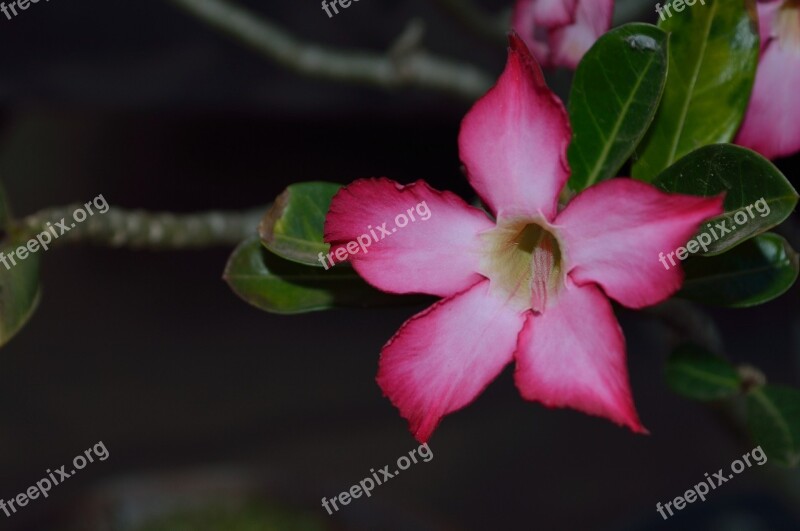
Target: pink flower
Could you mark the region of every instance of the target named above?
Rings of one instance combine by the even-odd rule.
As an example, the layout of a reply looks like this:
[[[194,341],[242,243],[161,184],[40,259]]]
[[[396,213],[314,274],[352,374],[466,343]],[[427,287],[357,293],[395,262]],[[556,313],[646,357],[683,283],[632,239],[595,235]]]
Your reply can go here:
[[[353,267],[370,283],[385,292],[433,294],[444,298],[406,322],[382,350],[376,381],[409,423],[417,440],[426,442],[443,416],[467,405],[512,361],[516,361],[515,382],[523,397],[553,407],[570,407],[609,419],[636,432],[645,432],[634,408],[626,367],[624,339],[607,296],[633,309],[655,304],[671,296],[683,282],[681,268],[664,269],[657,254],[684,244],[704,220],[722,212],[722,199],[666,194],[649,185],[626,178],[610,179],[577,195],[562,211],[558,211],[558,197],[569,176],[565,153],[571,134],[563,104],[546,86],[540,69],[523,42],[512,34],[507,66],[496,85],[474,105],[463,121],[459,138],[460,154],[471,183],[495,219],[451,193],[436,191],[421,180],[406,187],[384,178],[359,180],[341,189],[332,202],[325,224],[325,237],[334,250],[349,243],[377,220],[391,220],[425,200],[432,216],[423,223],[411,223],[351,258]]]
[[[583,56],[600,36],[611,28],[614,0],[517,0],[512,14],[512,27],[524,40],[538,61],[545,67],[562,66],[575,69]]]
[[[759,26],[761,41],[761,54],[752,95],[742,126],[735,141],[739,144],[752,149],[771,159],[790,155],[800,151],[800,103],[797,90],[800,85],[800,3],[796,0],[772,0],[758,2]]]

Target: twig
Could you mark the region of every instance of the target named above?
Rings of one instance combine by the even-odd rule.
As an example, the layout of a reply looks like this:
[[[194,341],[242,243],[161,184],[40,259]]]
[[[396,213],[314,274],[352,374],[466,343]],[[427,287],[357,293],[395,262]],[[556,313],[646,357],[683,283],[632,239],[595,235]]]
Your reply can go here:
[[[432,55],[421,49],[395,57],[357,51],[336,50],[331,47],[302,42],[283,29],[246,9],[224,0],[170,0],[175,4],[200,19],[236,38],[262,54],[287,68],[301,74],[339,81],[362,83],[389,89],[408,87],[427,89],[453,94],[471,101],[482,95],[492,85],[492,78],[470,64],[451,61]]]
[[[52,240],[52,244],[88,242],[117,247],[165,249],[182,249],[218,246],[232,246],[257,233],[258,224],[268,206],[243,212],[212,211],[193,214],[156,213],[139,210],[127,210],[112,206],[103,214],[97,212],[71,228],[73,212],[83,205],[77,204],[43,210],[18,221],[10,231],[17,242],[34,237],[48,228],[48,222],[53,225],[64,217],[68,231]],[[63,229],[54,227],[57,234]]]

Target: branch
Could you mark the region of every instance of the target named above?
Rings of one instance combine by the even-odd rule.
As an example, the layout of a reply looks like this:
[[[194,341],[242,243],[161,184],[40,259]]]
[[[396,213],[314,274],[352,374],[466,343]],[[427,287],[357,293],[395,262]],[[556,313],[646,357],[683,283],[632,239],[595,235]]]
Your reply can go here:
[[[361,83],[389,89],[408,87],[427,89],[455,95],[471,101],[476,99],[488,90],[492,83],[492,78],[470,64],[450,61],[430,54],[418,48],[401,55],[384,55],[355,51],[335,50],[330,47],[302,42],[276,25],[258,16],[246,9],[224,0],[170,0],[175,4],[200,19],[234,37],[272,60],[297,73],[330,80]]]
[[[171,213],[155,213],[138,210],[127,210],[113,206],[105,213],[95,212],[92,216],[70,228],[73,212],[84,205],[77,204],[43,210],[18,221],[11,231],[15,239],[22,241],[33,237],[47,229],[47,222],[53,225],[64,218],[69,231],[52,240],[52,244],[87,242],[116,247],[166,249],[181,249],[217,246],[232,246],[257,233],[258,224],[268,206],[243,212],[212,211],[193,214],[179,215]]]

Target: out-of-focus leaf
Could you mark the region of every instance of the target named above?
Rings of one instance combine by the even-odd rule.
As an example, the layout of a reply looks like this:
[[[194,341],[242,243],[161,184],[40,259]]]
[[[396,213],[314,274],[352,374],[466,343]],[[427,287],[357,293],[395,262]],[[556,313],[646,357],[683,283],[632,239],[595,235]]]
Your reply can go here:
[[[661,97],[667,73],[667,52],[668,36],[661,30],[649,24],[633,23],[615,29],[602,36],[586,54],[577,68],[571,90],[568,106],[573,135],[568,152],[569,165],[572,171],[568,186],[577,193],[598,181],[613,177],[626,161],[642,138],[653,119]]]
[[[0,290],[0,346],[5,345],[27,322],[32,315],[38,304],[40,296],[39,263],[41,250],[37,253],[28,254],[25,260],[20,260],[15,254],[14,259],[17,265],[13,265],[10,253],[26,243],[21,241],[10,241],[0,245]]]
[[[754,0],[706,0],[704,5],[697,3],[676,12],[673,0],[670,4],[671,17],[665,16],[658,26],[670,34],[670,42],[668,74],[663,96],[654,121],[637,152],[639,156],[632,168],[633,177],[650,182],[663,170],[685,155],[704,145],[731,141],[737,131],[749,101],[757,64],[759,49],[759,39]]]
[[[800,391],[788,387],[770,384],[752,389],[747,396],[747,407],[748,425],[753,437],[766,453],[770,461],[790,467],[794,467],[800,464]]]
[[[10,227],[11,214],[2,185],[0,185],[0,232],[2,236],[0,243],[0,346],[4,345],[14,337],[30,318],[37,307],[40,297],[39,261],[42,248],[35,253],[28,253],[23,261],[15,254],[11,256],[18,248],[27,244],[27,240],[23,240],[9,233]]]
[[[319,253],[326,254],[329,250],[329,245],[323,241],[324,221],[332,199],[342,185],[324,182],[307,182],[290,185],[276,199],[273,205],[264,217],[259,227],[259,231],[263,244],[272,252],[286,259],[307,265],[323,267],[318,258]]]
[[[678,394],[694,400],[716,400],[737,394],[741,387],[741,380],[735,368],[725,360],[696,345],[687,344],[676,348],[668,360],[666,366],[666,380],[671,389]]]
[[[798,256],[785,239],[775,233],[765,233],[748,240],[724,254],[711,257],[697,257],[688,259],[684,265],[686,277],[682,289],[677,296],[714,305],[732,307],[748,307],[765,303],[783,294],[793,285],[798,275]]]
[[[400,296],[383,293],[371,287],[349,266],[340,264],[327,270],[286,260],[265,250],[258,238],[252,238],[240,244],[230,257],[224,273],[224,278],[233,291],[250,304],[268,312],[283,314],[292,314],[342,307],[395,306],[421,302],[421,297]]]
[[[710,241],[706,246],[707,252],[700,249],[699,254],[713,255],[722,253],[747,239],[764,232],[784,221],[794,209],[798,201],[798,194],[780,170],[759,154],[746,148],[728,144],[706,146],[694,151],[663,171],[652,183],[663,191],[703,196],[713,196],[725,192],[724,214],[702,225],[698,235],[705,234],[704,241]]]

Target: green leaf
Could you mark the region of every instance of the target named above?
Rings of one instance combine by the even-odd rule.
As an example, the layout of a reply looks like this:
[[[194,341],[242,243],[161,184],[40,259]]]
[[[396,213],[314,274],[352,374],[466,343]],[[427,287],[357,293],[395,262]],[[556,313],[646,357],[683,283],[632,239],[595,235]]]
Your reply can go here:
[[[698,235],[706,233],[706,251],[700,250],[700,254],[713,255],[722,253],[748,239],[782,223],[793,211],[798,201],[798,194],[780,170],[759,154],[746,148],[728,144],[706,146],[694,151],[671,166],[659,175],[652,184],[665,191],[702,196],[714,196],[725,192],[724,213],[703,225]]]
[[[24,260],[20,260],[15,253],[12,260],[11,253],[27,243],[27,238],[17,237],[11,234],[11,211],[7,201],[4,189],[0,183],[0,232],[4,233],[0,246],[0,255],[3,259],[0,263],[0,346],[5,345],[17,334],[28,321],[34,312],[40,299],[40,281],[39,274],[41,249],[36,253],[29,253]]]
[[[696,345],[687,344],[679,347],[672,353],[666,364],[666,380],[671,389],[676,393],[687,398],[704,401],[709,400],[716,400],[735,395],[741,390],[741,380],[735,368],[725,360]]]
[[[240,244],[228,260],[223,277],[234,292],[250,304],[268,312],[283,314],[293,314],[341,307],[402,305],[420,301],[419,297],[400,296],[383,293],[371,287],[349,266],[341,264],[327,270],[300,264],[283,259],[264,249],[258,238],[253,237]]]
[[[785,239],[775,233],[766,233],[749,240],[723,255],[691,258],[685,262],[684,269],[686,276],[683,287],[677,296],[714,305],[732,307],[747,307],[765,303],[780,296],[793,285],[798,275],[798,256]]]
[[[748,104],[758,59],[759,41],[754,0],[706,0],[704,5],[687,6],[680,12],[675,12],[674,1],[669,2],[672,15],[659,23],[659,27],[670,33],[669,70],[662,100],[654,121],[638,151],[639,156],[632,168],[633,177],[648,182],[677,160],[697,148],[709,144],[732,141]]]
[[[649,24],[633,23],[622,26],[603,35],[586,54],[578,66],[573,82],[568,105],[573,135],[567,154],[572,171],[568,186],[577,193],[596,182],[613,177],[631,155],[652,121],[660,100],[667,74],[667,33]]]
[[[0,251],[5,258],[5,262],[9,267],[0,262],[0,346],[4,345],[21,330],[30,318],[37,307],[40,297],[40,281],[39,273],[41,248],[37,253],[31,253],[22,261],[14,254],[15,266],[11,260],[10,253],[21,246],[25,245],[28,241],[8,241],[0,245]]]
[[[259,227],[259,231],[263,244],[272,252],[286,259],[306,265],[323,267],[318,258],[319,252],[326,254],[329,250],[329,245],[323,241],[324,221],[332,199],[342,185],[324,182],[307,182],[290,185],[276,199],[273,205],[264,217]]]
[[[800,391],[788,387],[776,385],[766,385],[762,387],[756,387],[747,394],[747,404],[748,426],[755,441],[760,444],[767,455],[769,460],[785,466],[794,467],[800,464]]]

